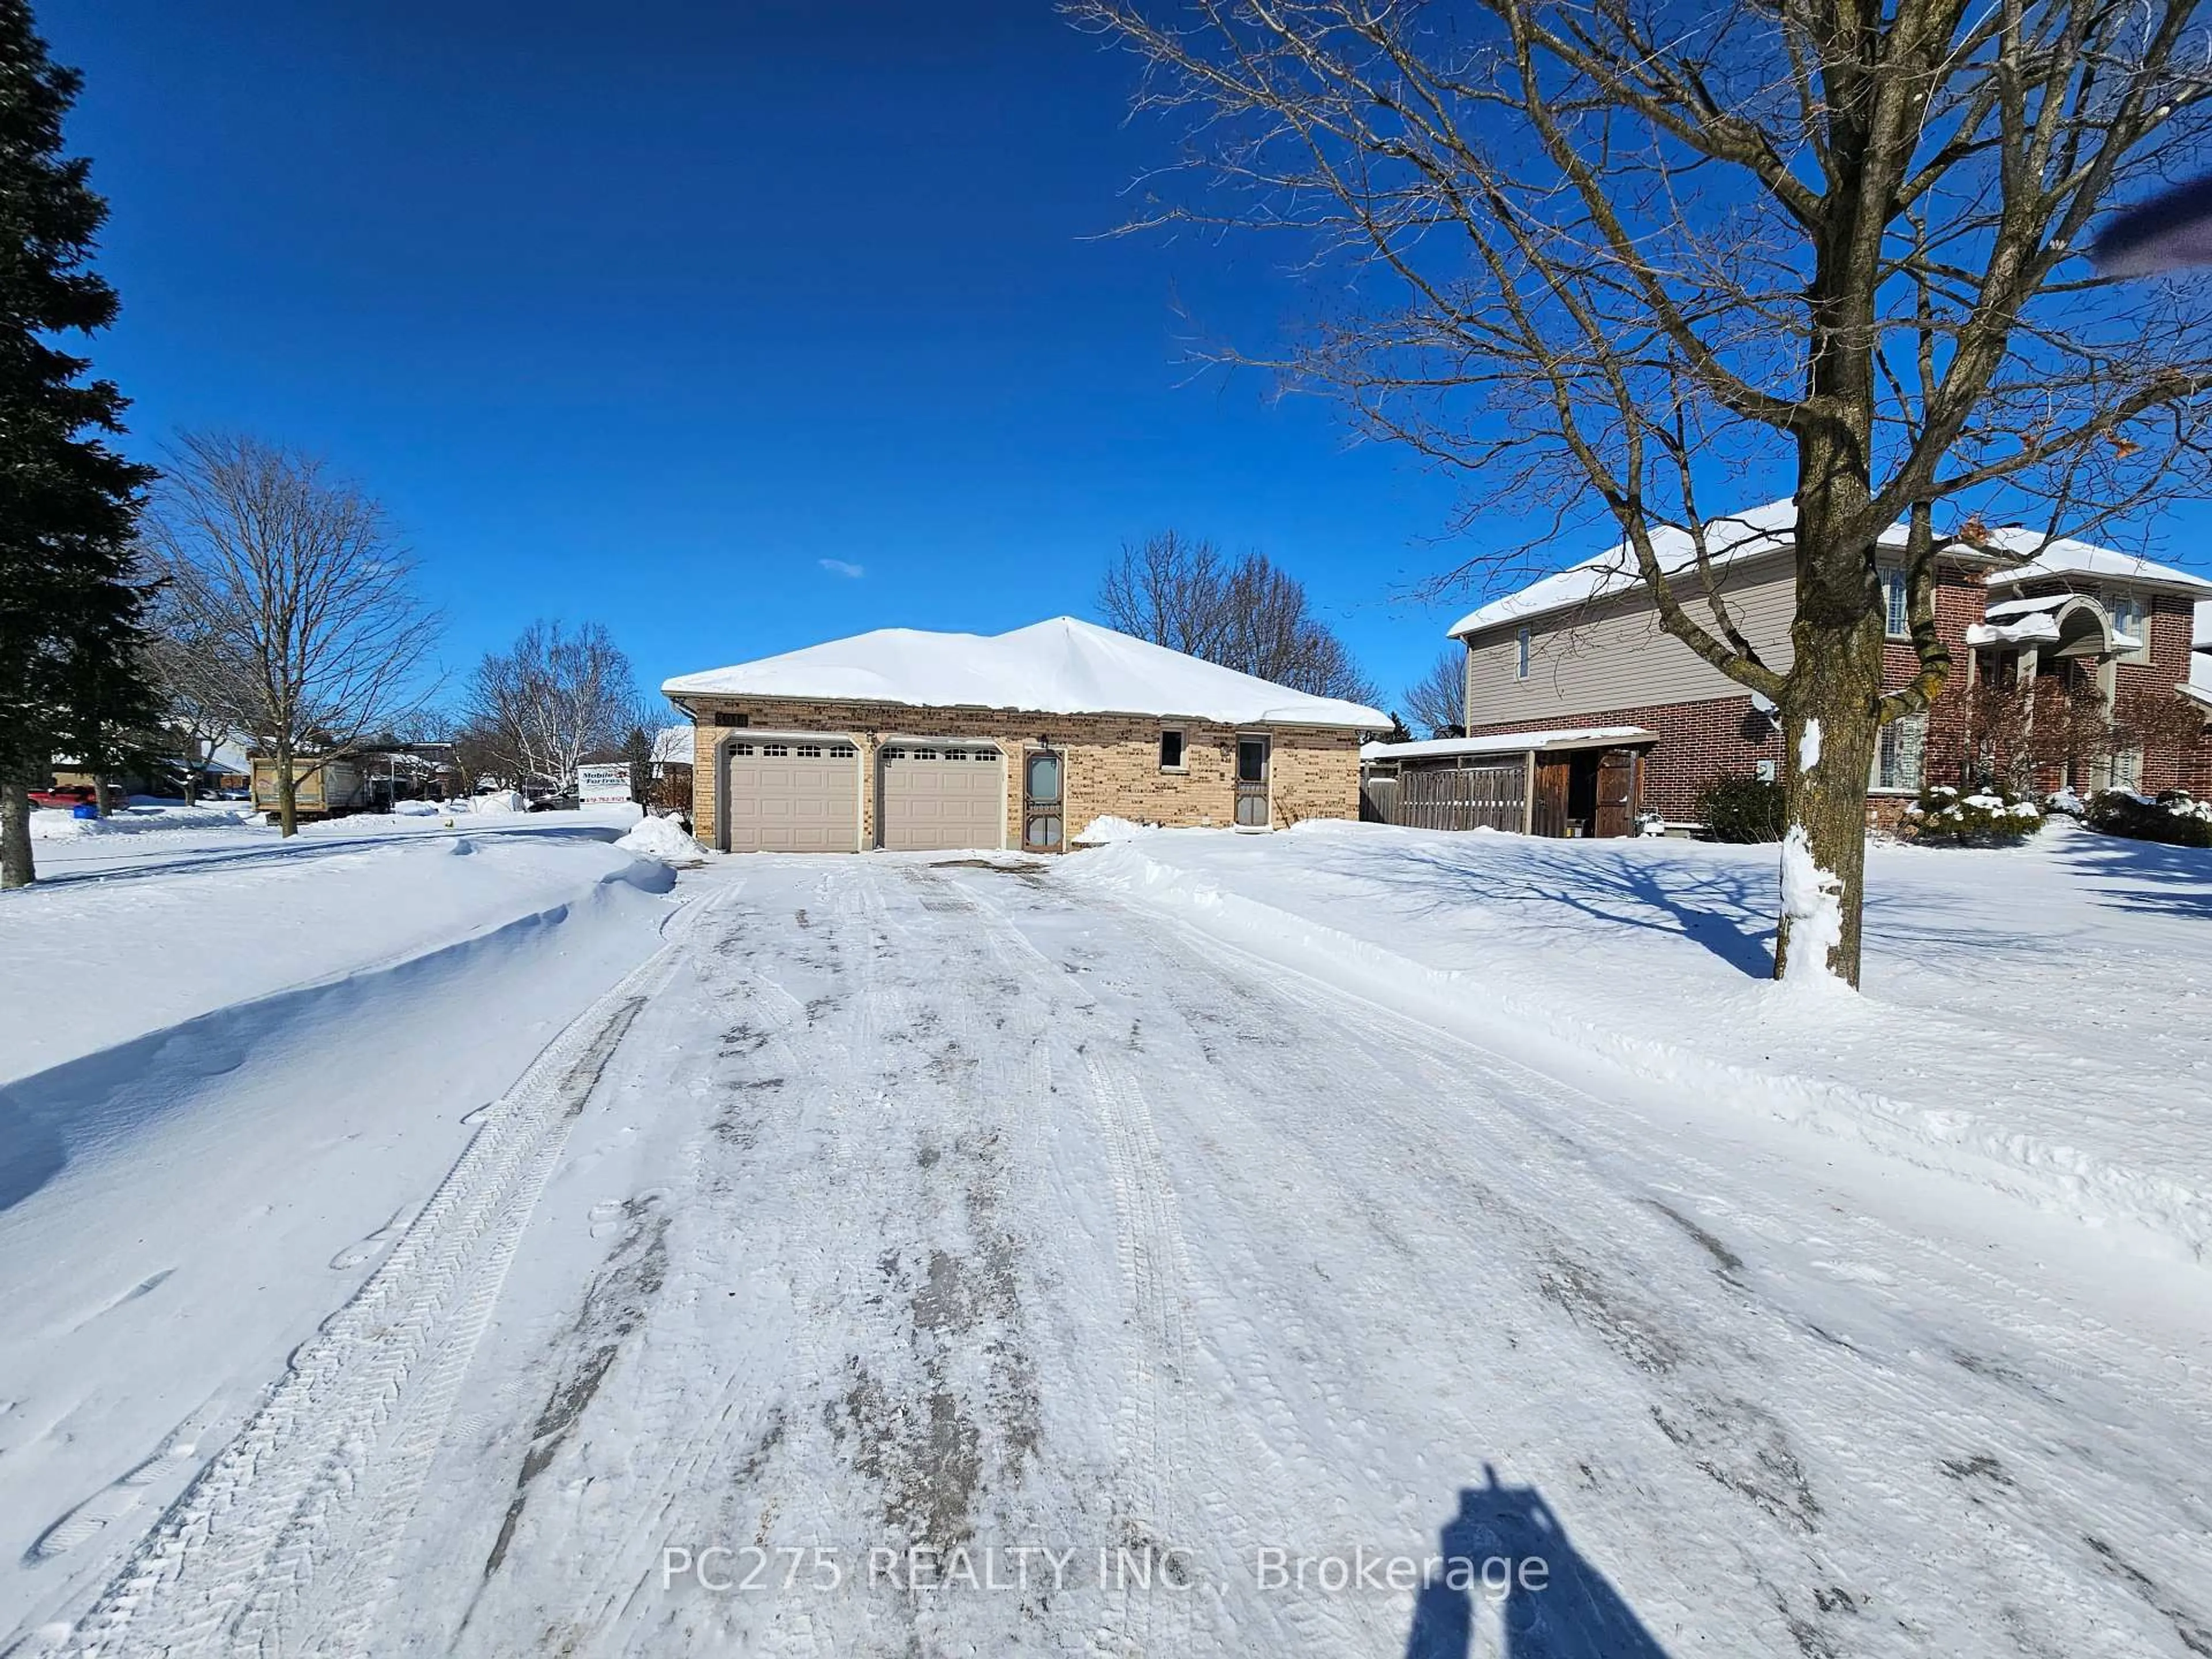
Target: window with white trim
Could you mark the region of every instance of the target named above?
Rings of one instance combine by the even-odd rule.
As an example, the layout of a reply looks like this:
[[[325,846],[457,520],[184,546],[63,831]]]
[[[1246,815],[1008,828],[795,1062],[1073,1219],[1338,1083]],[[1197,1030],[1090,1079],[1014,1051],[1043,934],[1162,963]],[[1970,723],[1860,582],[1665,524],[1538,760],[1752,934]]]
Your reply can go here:
[[[2142,664],[2150,660],[2149,644],[2150,608],[2147,600],[2139,595],[2121,592],[2106,594],[2105,604],[2114,635],[2137,641],[2134,646],[2118,647],[2116,661]]]
[[[1893,566],[1882,568],[1879,573],[1884,611],[1886,637],[1893,639],[1910,638],[1909,584],[1904,568]]]
[[[1923,712],[1899,717],[1881,727],[1870,787],[1881,791],[1917,793],[1923,786],[1927,717]]]
[[[822,758],[823,752],[823,746],[817,744],[801,744],[797,746],[797,754],[799,758]]]
[[[768,743],[762,745],[762,752],[764,757],[788,757],[791,752],[788,744]]]
[[[1529,677],[1531,662],[1532,633],[1530,628],[1523,626],[1517,630],[1516,639],[1516,678],[1525,680]]]

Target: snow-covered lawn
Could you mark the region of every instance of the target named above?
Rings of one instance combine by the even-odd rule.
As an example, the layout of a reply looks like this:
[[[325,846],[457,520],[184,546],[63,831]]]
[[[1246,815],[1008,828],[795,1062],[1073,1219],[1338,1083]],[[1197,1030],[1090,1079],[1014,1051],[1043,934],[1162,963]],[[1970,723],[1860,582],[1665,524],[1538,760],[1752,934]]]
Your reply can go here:
[[[2020,854],[1876,852],[1866,997],[1764,982],[1773,851],[1314,827],[1274,836],[1148,831],[1050,864],[997,855],[714,859],[676,882],[583,824],[506,833],[331,831],[280,849],[189,842],[0,901],[0,963],[32,938],[46,971],[11,971],[7,1005],[78,1035],[23,1039],[1,1133],[64,1144],[0,1224],[0,1647],[106,1652],[1519,1655],[2175,1655],[2212,1651],[2212,1305],[2203,1245],[2212,857],[2063,835]],[[73,925],[144,1016],[65,1012],[88,989],[46,936]],[[1417,1581],[1438,1554],[1471,1557],[1477,1584]]]
[[[2104,837],[2061,820],[2025,848],[1972,851],[1880,843],[1870,848],[1863,996],[1771,983],[1776,851],[1672,841],[1566,842],[1316,823],[1265,839],[1204,831],[1154,832],[1076,860],[1077,881],[1140,896],[1296,967],[1447,1023],[1547,1067],[1604,1079],[1603,1061],[1647,1091],[1844,1135],[2197,1258],[2212,1248],[2212,853]]]

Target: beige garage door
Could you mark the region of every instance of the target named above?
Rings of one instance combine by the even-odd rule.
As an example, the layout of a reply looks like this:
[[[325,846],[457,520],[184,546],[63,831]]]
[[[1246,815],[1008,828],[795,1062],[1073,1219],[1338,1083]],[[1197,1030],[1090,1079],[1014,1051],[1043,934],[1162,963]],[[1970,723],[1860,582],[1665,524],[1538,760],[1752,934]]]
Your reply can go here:
[[[726,750],[721,848],[725,851],[856,852],[859,842],[860,761],[854,745],[827,737],[821,738],[753,739],[732,743]]]
[[[988,745],[947,744],[895,744],[884,749],[883,778],[883,844],[886,849],[912,851],[1000,848],[1004,841],[1004,760],[998,750]]]

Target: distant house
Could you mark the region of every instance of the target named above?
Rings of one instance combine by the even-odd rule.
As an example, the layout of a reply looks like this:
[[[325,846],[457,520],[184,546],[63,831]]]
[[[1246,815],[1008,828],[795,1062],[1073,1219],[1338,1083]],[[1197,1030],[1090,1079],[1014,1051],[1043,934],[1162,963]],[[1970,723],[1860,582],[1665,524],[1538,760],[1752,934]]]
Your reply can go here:
[[[1165,824],[1267,828],[1307,817],[1356,817],[1358,811],[1358,744],[1363,733],[1388,729],[1389,718],[1372,708],[1303,693],[1073,618],[1060,617],[996,636],[885,629],[666,682],[663,692],[694,718],[695,834],[720,850],[852,851],[983,848],[1055,853],[1102,815]]]
[[[1476,609],[1449,630],[1465,644],[1467,738],[1436,744],[1370,746],[1367,758],[1399,772],[1444,768],[1522,773],[1528,793],[1523,820],[1542,834],[1626,834],[1646,812],[1678,825],[1693,821],[1698,794],[1719,773],[1774,775],[1782,757],[1778,724],[1771,708],[1662,631],[1628,548],[1619,545]],[[2100,690],[2107,708],[2123,691],[2179,692],[2212,710],[2212,678],[2201,644],[2212,581],[2110,550],[2002,529],[1942,550],[1935,600],[1937,627],[1954,653],[1952,683],[1933,709],[1884,727],[1869,781],[1876,819],[1893,817],[1928,778],[1931,756],[1956,756],[1966,696],[1977,684],[2053,676]],[[1709,532],[1719,587],[1741,630],[1773,668],[1787,671],[1794,601],[1793,504],[1784,501],[1714,522]],[[2212,782],[2212,743],[2197,740],[2112,757],[2040,780],[2045,787],[2204,787]],[[1902,526],[1880,543],[1899,563],[1884,571],[1889,684],[1903,685],[1917,668],[1906,628]],[[1685,605],[1702,615],[1689,538],[1665,528],[1653,537],[1668,574],[1686,574]]]

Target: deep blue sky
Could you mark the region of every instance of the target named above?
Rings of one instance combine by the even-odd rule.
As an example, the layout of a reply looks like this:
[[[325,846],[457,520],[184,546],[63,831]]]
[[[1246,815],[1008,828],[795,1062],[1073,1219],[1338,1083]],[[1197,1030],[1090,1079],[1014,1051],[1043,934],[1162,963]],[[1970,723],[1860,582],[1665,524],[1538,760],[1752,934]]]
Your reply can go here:
[[[1326,405],[1273,400],[1260,377],[1193,376],[1186,349],[1200,335],[1267,346],[1311,303],[1275,262],[1291,249],[1111,235],[1128,182],[1167,153],[1163,125],[1123,124],[1133,64],[1065,26],[1045,0],[759,0],[583,5],[577,0],[45,0],[41,27],[88,82],[70,132],[112,207],[100,263],[124,297],[122,321],[92,349],[134,401],[131,447],[150,455],[179,427],[240,428],[322,453],[386,501],[451,625],[444,657],[456,676],[537,615],[608,623],[647,684],[881,625],[998,631],[1063,611],[1090,615],[1100,572],[1121,542],[1166,526],[1268,553],[1303,579],[1389,701],[1433,659],[1462,602],[1405,599],[1419,581],[1484,550],[1442,538],[1453,507],[1447,483],[1385,449],[1356,446]],[[2206,515],[2191,508],[2154,527],[2152,555],[2193,564]]]
[[[1371,674],[1392,694],[1431,660],[1456,607],[1393,598],[1447,562],[1442,481],[1380,450],[1355,447],[1325,406],[1273,401],[1261,379],[1192,383],[1182,354],[1194,328],[1266,340],[1300,305],[1260,249],[1111,238],[1121,190],[1163,137],[1122,125],[1132,70],[1030,0],[938,6],[385,0],[375,5],[47,0],[40,20],[58,55],[88,77],[70,132],[112,207],[100,264],[122,293],[123,319],[92,349],[133,400],[131,448],[149,452],[179,426],[239,428],[321,452],[386,501],[452,624],[445,656],[458,671],[538,613],[606,622],[649,683],[876,625],[1000,630],[1063,611],[1088,615],[1102,567],[1121,541],[1166,526],[1268,552],[1302,577]]]

